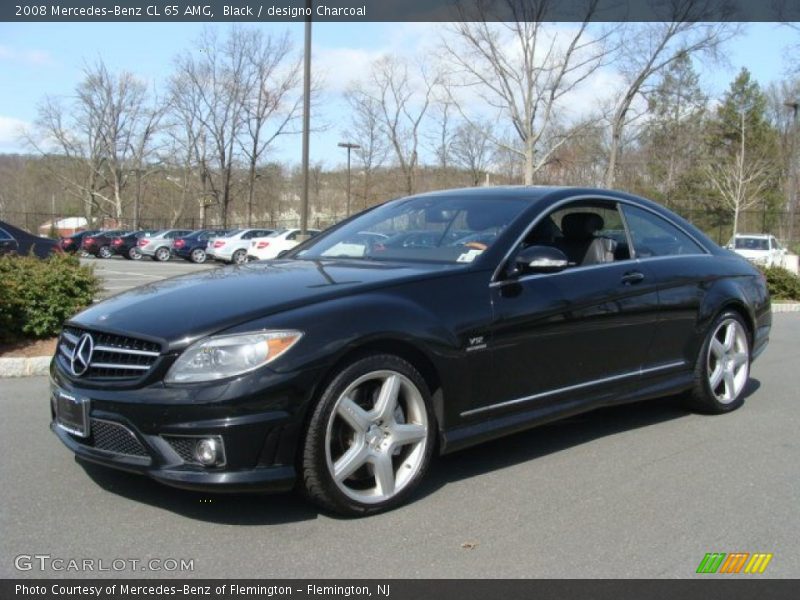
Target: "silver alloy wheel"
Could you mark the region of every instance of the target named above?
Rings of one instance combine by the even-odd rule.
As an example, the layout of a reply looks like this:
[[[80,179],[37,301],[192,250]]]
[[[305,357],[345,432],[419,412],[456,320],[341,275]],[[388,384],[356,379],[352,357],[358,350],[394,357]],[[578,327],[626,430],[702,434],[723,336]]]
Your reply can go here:
[[[237,250],[232,257],[232,262],[236,264],[242,264],[246,262],[246,251],[242,250]]]
[[[351,499],[366,504],[375,504],[388,500],[399,493],[411,482],[422,467],[425,459],[429,423],[424,399],[420,391],[410,379],[400,373],[390,370],[381,370],[365,374],[350,384],[338,398],[328,421],[325,440],[326,459],[328,470],[338,489]]]
[[[191,256],[192,261],[198,264],[204,263],[206,260],[206,253],[201,248],[197,248],[192,251]]]
[[[112,253],[109,247],[107,246],[103,246],[99,249],[98,253],[100,257],[106,259],[111,257]]]
[[[723,404],[729,404],[737,398],[746,384],[749,374],[749,349],[747,333],[741,323],[737,319],[729,318],[722,321],[713,333],[709,346],[707,360],[707,374],[710,389],[718,401]]]
[[[157,259],[162,262],[167,261],[170,253],[168,248],[162,247],[156,250],[155,255]]]
[[[137,247],[133,247],[129,250],[128,254],[129,258],[133,260],[139,260],[143,257],[141,253]]]

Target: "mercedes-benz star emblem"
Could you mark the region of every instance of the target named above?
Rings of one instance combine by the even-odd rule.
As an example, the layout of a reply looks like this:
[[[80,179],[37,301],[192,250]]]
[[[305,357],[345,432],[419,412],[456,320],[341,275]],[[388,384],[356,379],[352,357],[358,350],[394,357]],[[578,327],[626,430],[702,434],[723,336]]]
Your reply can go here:
[[[84,333],[79,339],[72,353],[70,364],[72,372],[77,378],[82,375],[89,369],[94,348],[94,343],[90,334]]]

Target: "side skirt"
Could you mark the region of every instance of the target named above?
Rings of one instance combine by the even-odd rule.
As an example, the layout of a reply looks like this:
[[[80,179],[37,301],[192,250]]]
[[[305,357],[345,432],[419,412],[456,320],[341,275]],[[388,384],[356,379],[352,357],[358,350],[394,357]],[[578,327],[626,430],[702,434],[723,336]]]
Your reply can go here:
[[[447,454],[498,438],[551,422],[607,406],[637,402],[682,393],[692,388],[693,376],[691,371],[682,370],[664,375],[653,375],[639,378],[618,386],[575,398],[570,398],[565,394],[562,400],[539,407],[533,406],[527,410],[508,412],[470,424],[444,431],[441,436],[440,454]]]

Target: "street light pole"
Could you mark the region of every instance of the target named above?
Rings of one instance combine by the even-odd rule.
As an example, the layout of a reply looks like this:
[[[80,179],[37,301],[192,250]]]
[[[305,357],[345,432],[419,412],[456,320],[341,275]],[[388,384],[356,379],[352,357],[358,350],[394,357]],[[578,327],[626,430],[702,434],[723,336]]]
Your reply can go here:
[[[346,215],[348,217],[350,216],[351,204],[351,151],[354,149],[359,149],[360,145],[348,142],[339,142],[338,147],[347,148],[347,192]]]
[[[308,12],[305,22],[304,59],[304,97],[302,143],[302,194],[300,236],[305,240],[307,236],[309,204],[309,131],[310,125],[311,49],[311,24],[312,0],[307,0],[306,4]]]
[[[784,103],[792,112],[791,146],[789,172],[790,187],[788,196],[789,202],[789,225],[787,239],[788,242],[793,242],[795,213],[796,213],[798,180],[797,173],[797,148],[798,126],[797,120],[800,104],[796,101],[793,101]]]

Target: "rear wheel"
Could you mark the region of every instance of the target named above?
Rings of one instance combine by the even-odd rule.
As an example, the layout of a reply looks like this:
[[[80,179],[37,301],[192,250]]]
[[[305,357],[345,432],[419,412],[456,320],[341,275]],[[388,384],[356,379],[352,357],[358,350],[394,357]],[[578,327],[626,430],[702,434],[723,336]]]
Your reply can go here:
[[[142,257],[142,255],[138,248],[139,247],[133,246],[135,247],[130,248],[127,253],[127,257],[132,260],[140,260]]]
[[[97,255],[99,258],[106,259],[110,258],[113,254],[111,249],[108,245],[104,245],[99,248]]]
[[[190,257],[191,262],[199,264],[206,262],[207,258],[206,252],[201,248],[196,248],[191,252]]]
[[[722,314],[715,320],[710,329],[697,361],[695,372],[695,385],[688,398],[692,407],[707,413],[723,413],[733,411],[744,403],[744,391],[748,380],[751,357],[748,330],[740,315],[735,312],[729,311]]]
[[[428,468],[435,443],[435,418],[431,409],[430,393],[421,375],[411,364],[394,355],[377,355],[354,362],[344,369],[327,387],[315,409],[308,425],[303,450],[304,488],[310,498],[324,508],[345,515],[365,515],[393,508],[403,503],[418,485]]]
[[[246,255],[246,250],[241,249],[234,252],[232,256],[232,262],[235,264],[243,264],[246,260],[247,256]]]
[[[166,247],[159,247],[154,254],[153,259],[159,262],[165,262],[169,260],[170,256],[170,250]]]

